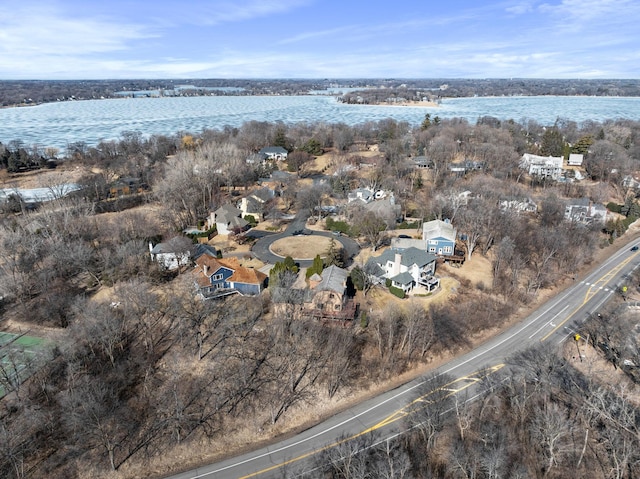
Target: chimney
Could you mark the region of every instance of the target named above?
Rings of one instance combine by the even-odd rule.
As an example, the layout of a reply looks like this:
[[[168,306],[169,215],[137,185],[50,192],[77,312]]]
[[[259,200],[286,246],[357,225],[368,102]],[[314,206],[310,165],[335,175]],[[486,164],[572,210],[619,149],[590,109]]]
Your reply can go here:
[[[208,276],[208,272],[209,266],[207,264],[203,264],[203,272],[205,276]]]
[[[401,258],[401,254],[396,252],[395,255],[393,268],[392,273],[393,276],[400,274]]]

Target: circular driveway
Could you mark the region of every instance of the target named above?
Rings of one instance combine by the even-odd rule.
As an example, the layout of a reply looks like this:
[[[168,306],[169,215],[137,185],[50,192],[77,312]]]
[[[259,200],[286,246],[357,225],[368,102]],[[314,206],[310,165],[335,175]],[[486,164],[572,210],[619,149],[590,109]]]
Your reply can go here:
[[[270,250],[270,246],[275,242],[281,239],[292,236],[297,232],[302,231],[311,235],[315,235],[329,237],[333,238],[342,245],[344,253],[345,264],[347,265],[351,262],[352,258],[356,256],[360,250],[358,243],[352,239],[344,236],[338,236],[331,232],[306,230],[305,231],[306,219],[309,215],[305,212],[300,212],[283,233],[271,234],[258,239],[254,244],[251,250],[256,257],[265,263],[275,264],[277,262],[281,261],[285,258],[275,254]],[[308,267],[312,265],[314,259],[301,259],[293,258],[300,267]]]

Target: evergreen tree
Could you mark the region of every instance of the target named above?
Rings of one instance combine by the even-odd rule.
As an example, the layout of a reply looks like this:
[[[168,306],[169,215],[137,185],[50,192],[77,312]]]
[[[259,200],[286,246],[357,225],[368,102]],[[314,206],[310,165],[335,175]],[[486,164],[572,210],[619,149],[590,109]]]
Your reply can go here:
[[[336,265],[334,266],[342,267],[344,263],[343,259],[343,255],[342,248],[338,246],[334,238],[331,238],[331,240],[327,250],[324,262],[325,266]]]
[[[306,278],[310,278],[314,274],[319,274],[320,276],[324,268],[324,263],[320,255],[316,255],[313,261],[313,262],[312,266],[308,268],[306,274]]]

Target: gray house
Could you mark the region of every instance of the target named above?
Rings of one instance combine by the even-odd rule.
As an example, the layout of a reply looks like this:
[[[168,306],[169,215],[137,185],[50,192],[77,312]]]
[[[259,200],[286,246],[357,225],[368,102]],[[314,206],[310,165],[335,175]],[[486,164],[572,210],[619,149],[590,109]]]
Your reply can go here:
[[[239,229],[242,230],[247,229],[249,223],[242,218],[242,212],[231,204],[227,204],[219,208],[215,211],[211,213],[208,222],[210,227],[215,223],[218,234],[229,235],[235,230]]]
[[[402,251],[394,249],[389,249],[383,252],[380,256],[371,258],[368,261],[378,268],[377,270],[382,277],[391,280],[392,286],[402,289],[405,293],[411,291],[415,286],[420,285],[424,287],[429,291],[436,289],[439,285],[439,279],[434,277],[436,264],[436,256],[418,248],[411,247]]]

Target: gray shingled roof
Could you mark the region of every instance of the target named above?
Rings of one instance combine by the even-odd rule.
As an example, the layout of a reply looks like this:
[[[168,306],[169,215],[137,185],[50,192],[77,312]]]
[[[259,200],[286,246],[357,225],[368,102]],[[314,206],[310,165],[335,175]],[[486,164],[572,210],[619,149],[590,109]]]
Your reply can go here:
[[[394,262],[396,253],[401,255],[401,264],[404,266],[409,267],[415,263],[418,267],[422,267],[436,260],[436,256],[414,247],[410,247],[402,251],[395,249],[388,249],[375,259],[378,264],[385,264],[389,261]]]
[[[321,274],[322,280],[315,288],[316,291],[332,291],[340,293],[344,292],[348,275],[347,271],[334,265],[332,265],[323,270]]]
[[[403,272],[391,278],[390,277],[391,281],[395,282],[399,284],[406,285],[410,284],[414,282],[414,280],[411,274],[407,272]]]

